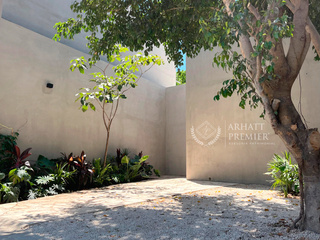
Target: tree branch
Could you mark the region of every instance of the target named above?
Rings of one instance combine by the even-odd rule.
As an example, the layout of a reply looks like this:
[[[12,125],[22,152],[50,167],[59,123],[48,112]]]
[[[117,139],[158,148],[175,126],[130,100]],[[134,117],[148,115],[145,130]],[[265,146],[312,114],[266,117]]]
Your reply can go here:
[[[247,59],[249,67],[252,72],[252,77],[255,76],[257,69],[256,71],[257,68],[255,59],[251,57],[252,53],[253,53],[253,49],[249,36],[242,33],[239,37],[239,41],[240,47],[241,52],[244,58]],[[223,0],[224,3],[226,7],[228,15],[231,16],[232,16],[232,12],[229,6],[232,1],[233,3],[233,0]],[[242,22],[238,22],[240,26],[242,26]]]
[[[293,3],[288,1],[289,9],[293,4],[295,8],[293,12],[294,14],[293,20],[294,28],[293,37],[291,38],[289,50],[287,56],[288,63],[290,67],[290,74],[291,78],[295,78],[295,77],[299,72],[304,60],[303,55],[304,54],[307,41],[307,36],[306,28],[308,16],[309,2],[308,0],[297,0]]]
[[[312,43],[316,50],[319,56],[320,56],[320,35],[319,33],[310,19],[309,17],[307,21],[306,31],[311,35],[311,39]]]
[[[249,3],[247,7],[251,13],[255,16],[257,20],[261,20],[261,16],[257,9],[250,3]]]
[[[319,33],[312,22],[308,16],[306,30],[311,36],[311,39],[312,43],[314,46],[319,56],[320,54],[320,35]],[[290,9],[293,14],[296,12],[296,8],[295,7],[291,2],[290,0],[287,0],[286,4],[289,9]]]
[[[254,79],[255,89],[256,87],[257,92],[261,99],[264,106],[264,108],[268,117],[270,121],[271,125],[275,132],[279,125],[277,120],[270,103],[268,98],[264,92],[260,82],[260,78],[262,70],[261,63],[261,56],[259,55],[256,59],[257,72]]]

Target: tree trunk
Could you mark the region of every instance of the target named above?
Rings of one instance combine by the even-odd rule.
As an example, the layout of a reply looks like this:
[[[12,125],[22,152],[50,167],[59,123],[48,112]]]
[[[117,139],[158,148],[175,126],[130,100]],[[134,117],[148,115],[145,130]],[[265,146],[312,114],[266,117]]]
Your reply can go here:
[[[301,221],[300,225],[301,229],[309,230],[320,233],[320,154],[320,135],[317,129],[306,129],[304,124],[291,99],[291,87],[285,83],[294,81],[290,81],[281,80],[276,88],[274,86],[270,88],[265,85],[265,89],[268,93],[268,97],[271,103],[276,99],[280,101],[277,109],[272,109],[277,112],[278,125],[274,128],[275,132],[282,140],[297,162],[299,167],[302,171],[304,183],[304,211],[301,210]]]
[[[107,157],[108,148],[109,140],[110,133],[108,130],[107,133],[106,143],[104,157],[103,167],[106,167]]]
[[[320,233],[320,178],[316,176],[306,176],[304,177],[305,201],[305,215],[303,219],[302,220],[302,228],[305,229]]]

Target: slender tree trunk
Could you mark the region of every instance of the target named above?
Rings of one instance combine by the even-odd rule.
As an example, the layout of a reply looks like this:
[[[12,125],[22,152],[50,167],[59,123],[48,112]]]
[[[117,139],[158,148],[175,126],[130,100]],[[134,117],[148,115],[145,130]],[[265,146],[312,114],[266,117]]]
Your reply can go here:
[[[110,130],[108,130],[107,133],[106,143],[104,157],[103,167],[106,167],[107,158],[108,146],[109,142]]]

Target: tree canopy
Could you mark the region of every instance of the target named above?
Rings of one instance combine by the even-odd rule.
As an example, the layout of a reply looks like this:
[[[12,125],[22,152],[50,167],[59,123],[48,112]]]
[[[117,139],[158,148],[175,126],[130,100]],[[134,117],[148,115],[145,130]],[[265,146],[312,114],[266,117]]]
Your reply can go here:
[[[186,84],[186,70],[180,70],[176,72],[176,85],[181,85]]]
[[[87,32],[88,47],[94,61],[99,60],[101,56],[110,56],[114,49],[115,44],[120,43],[134,51],[143,50],[148,54],[154,46],[158,47],[163,43],[169,61],[174,61],[177,66],[182,65],[184,53],[189,57],[197,56],[202,48],[206,50],[221,46],[222,50],[214,59],[214,63],[218,66],[233,72],[234,78],[224,82],[224,86],[214,98],[219,101],[220,97],[229,97],[236,91],[241,97],[239,106],[244,108],[248,102],[251,107],[256,108],[261,99],[256,92],[255,88],[250,82],[252,77],[248,70],[248,60],[251,54],[255,57],[261,54],[264,71],[261,81],[269,80],[281,74],[274,69],[276,62],[271,59],[280,57],[269,51],[276,45],[273,41],[278,41],[284,38],[291,37],[294,30],[294,20],[293,13],[286,5],[286,1],[277,0],[237,1],[225,1],[215,0],[211,1],[193,0],[184,1],[180,0],[154,0],[150,1],[140,0],[77,0],[71,5],[71,9],[78,15],[76,19],[70,19],[66,22],[56,24],[57,34],[55,38],[63,37],[73,39],[74,36],[82,31]],[[259,41],[254,43],[252,51],[245,56],[232,51],[232,45],[241,43],[239,38],[244,35],[251,37],[260,35]],[[317,17],[320,7],[315,0],[310,0],[309,16],[316,28],[320,31],[320,21]],[[263,19],[257,20],[253,8]],[[271,4],[275,4],[274,9],[270,9]],[[232,14],[228,14],[228,8],[232,12]],[[226,2],[230,2],[227,8]],[[248,6],[252,7],[251,12]]]
[[[223,1],[217,0],[210,1],[194,0],[154,0],[150,1],[140,0],[77,0],[71,5],[71,9],[78,15],[76,19],[70,18],[66,23],[59,23],[55,26],[58,33],[57,37],[62,36],[68,38],[73,39],[74,35],[80,33],[81,31],[88,32],[88,46],[94,59],[98,59],[102,55],[110,55],[113,51],[114,45],[120,43],[128,47],[133,51],[143,50],[147,53],[151,51],[154,46],[158,47],[163,44],[169,59],[174,61],[178,65],[182,65],[183,54],[192,57],[196,56],[202,48],[205,50],[218,46],[230,44],[237,40],[235,34],[239,28],[238,23],[234,24],[238,19],[225,14],[226,9]],[[264,0],[250,1],[236,1],[238,17],[242,21],[247,21],[251,19],[247,12],[246,5],[250,2],[261,11],[266,11],[267,7],[269,1]],[[320,10],[320,6],[316,0],[310,0],[310,18],[318,30],[320,30],[320,20],[316,15]],[[289,17],[286,24],[292,24],[292,15],[289,9],[285,8],[286,13]],[[214,32],[203,31],[204,20],[207,28],[213,28]]]

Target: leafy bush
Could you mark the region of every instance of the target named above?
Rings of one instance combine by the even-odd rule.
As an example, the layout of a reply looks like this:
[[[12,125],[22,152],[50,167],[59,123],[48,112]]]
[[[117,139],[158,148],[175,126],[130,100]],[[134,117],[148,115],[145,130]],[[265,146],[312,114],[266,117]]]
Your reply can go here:
[[[129,156],[130,152],[129,149],[117,150],[116,156],[108,157],[108,163],[104,168],[102,159],[93,159],[92,164],[86,161],[86,156],[83,150],[79,156],[75,156],[71,153],[68,155],[62,153],[63,157],[58,159],[49,159],[40,155],[35,163],[31,165],[26,159],[31,155],[29,148],[21,153],[20,149],[16,144],[18,133],[11,135],[0,135],[0,168],[2,172],[0,175],[0,203],[14,202],[20,200],[32,199],[91,187],[100,187],[116,183],[122,183],[142,180],[149,177],[154,173],[160,177],[160,172],[154,169],[153,166],[146,162],[149,156],[143,156],[141,152],[132,159]]]
[[[110,164],[109,165],[108,163],[106,167],[103,167],[103,163],[101,159],[99,158],[97,159],[93,159],[92,163],[93,165],[93,173],[94,171],[93,178],[93,182],[94,186],[99,187],[111,184],[110,171],[111,173],[112,168]]]
[[[56,168],[52,170],[52,173],[47,175],[37,177],[32,185],[32,189],[30,189],[28,195],[28,199],[35,199],[35,198],[58,194],[63,192],[67,189],[65,188],[69,182],[69,180],[72,180],[72,177],[75,172],[75,171],[70,172],[70,171],[65,170],[67,165],[66,162],[64,165],[60,164],[56,164]]]
[[[13,183],[7,183],[1,184],[0,182],[0,202],[13,202],[18,200],[18,197],[20,190],[18,187],[15,187],[11,184]],[[6,175],[4,173],[0,173],[0,181],[4,179],[5,179]]]
[[[29,157],[31,154],[30,152],[31,148],[29,148],[25,150],[21,153],[20,148],[16,145],[13,146],[13,151],[9,153],[13,154],[12,155],[11,160],[12,158],[13,166],[11,167],[16,168],[21,168],[19,167],[24,166],[31,167],[29,161],[24,160]]]
[[[288,193],[297,194],[299,193],[299,180],[298,165],[296,164],[292,164],[290,153],[285,151],[283,158],[281,155],[274,154],[273,160],[268,163],[269,169],[268,167],[268,172],[265,174],[271,175],[273,184],[271,187],[276,188],[278,185],[284,193],[286,198],[288,194]]]
[[[86,161],[86,156],[84,152],[85,151],[82,151],[80,156],[72,157],[72,153],[67,156],[64,152],[62,162],[66,163],[68,171],[75,171],[75,175],[74,175],[73,179],[76,184],[74,187],[70,186],[70,188],[74,189],[74,188],[78,189],[82,189],[89,186],[92,182],[93,172],[92,167],[90,163]]]
[[[145,161],[150,157],[148,156],[143,156],[141,152],[133,158],[131,160],[129,156],[130,151],[127,149],[121,150],[117,148],[117,153],[116,157],[109,157],[110,165],[111,163],[112,169],[111,178],[114,183],[123,183],[144,180],[142,179],[149,178],[154,172],[160,178],[160,171],[153,168],[154,167]]]
[[[0,134],[0,168],[3,173],[8,174],[12,166],[12,160],[13,156],[12,153],[14,150],[13,148],[16,144],[17,139],[19,135],[17,132],[15,132],[11,135],[6,135]]]
[[[0,202],[15,202],[20,198],[24,199],[23,198],[27,190],[30,186],[31,175],[27,172],[33,170],[29,167],[23,166],[18,169],[16,168],[11,170],[9,173],[7,178],[8,182],[3,184],[0,184],[0,192],[1,200]],[[2,173],[1,176],[1,180],[5,179],[6,175]]]

